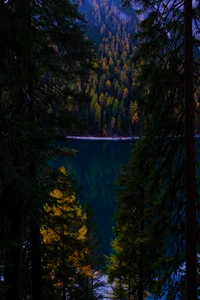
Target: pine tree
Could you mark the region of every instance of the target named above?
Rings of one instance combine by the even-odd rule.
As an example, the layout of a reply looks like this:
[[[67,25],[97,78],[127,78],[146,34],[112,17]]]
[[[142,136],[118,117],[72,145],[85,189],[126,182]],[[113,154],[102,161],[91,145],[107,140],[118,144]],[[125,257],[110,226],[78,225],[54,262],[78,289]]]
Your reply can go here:
[[[85,224],[87,229],[87,235],[86,242],[87,252],[84,259],[85,264],[90,266],[93,271],[93,274],[82,274],[77,278],[76,282],[76,286],[71,296],[75,299],[85,299],[92,300],[103,299],[106,297],[102,291],[105,286],[105,283],[103,279],[103,274],[101,270],[100,261],[101,256],[99,252],[99,248],[100,242],[98,238],[98,234],[93,221],[93,217],[91,207],[88,202],[85,209],[86,211],[86,220]]]
[[[1,189],[1,204],[2,208],[1,229],[3,238],[1,263],[4,273],[5,299],[16,299],[21,300],[23,291],[26,287],[22,284],[23,258],[23,245],[25,241],[26,228],[32,231],[32,287],[33,299],[41,299],[40,277],[39,230],[42,211],[42,201],[48,197],[41,185],[45,185],[41,174],[45,173],[47,160],[54,155],[56,149],[49,146],[53,144],[54,138],[50,131],[55,131],[62,127],[67,128],[72,121],[65,109],[66,103],[74,101],[79,98],[72,84],[78,77],[86,78],[89,73],[89,60],[92,56],[90,42],[86,40],[84,29],[84,19],[78,11],[78,6],[69,2],[58,1],[55,5],[54,1],[40,2],[16,0],[1,2],[0,6],[1,20],[0,33],[6,43],[6,52],[3,46],[1,52],[2,67],[0,75],[1,89],[0,93],[1,137],[1,171],[0,175]]]
[[[86,243],[87,237],[86,214],[83,213],[75,198],[66,170],[62,167],[60,170],[61,173],[58,179],[58,188],[50,193],[51,201],[44,206],[45,213],[41,229],[41,233],[43,242],[43,248],[42,261],[44,272],[44,278],[46,278],[47,283],[46,290],[49,293],[54,291],[48,288],[49,284],[58,289],[58,295],[62,295],[62,299],[69,297],[73,300],[74,289],[76,289],[76,284],[78,283],[79,277],[88,276],[92,277],[94,272],[85,258],[88,252]],[[46,295],[47,299],[50,295]]]
[[[143,12],[148,12],[141,24],[141,31],[137,34],[139,45],[133,61],[140,64],[140,70],[135,88],[135,93],[141,118],[143,122],[143,138],[137,145],[129,164],[121,175],[121,184],[123,188],[119,193],[119,212],[117,216],[116,235],[116,241],[120,242],[121,250],[113,256],[124,262],[122,276],[122,284],[127,284],[129,267],[130,266],[129,257],[135,257],[136,265],[132,265],[131,269],[132,273],[133,287],[139,299],[143,299],[145,291],[150,291],[158,295],[173,299],[184,296],[184,278],[185,274],[182,268],[185,261],[185,225],[186,207],[185,202],[186,192],[184,171],[186,158],[185,147],[185,128],[184,79],[185,64],[184,49],[184,37],[183,33],[184,17],[183,12],[175,1],[165,5],[161,0],[158,4],[143,2]],[[114,263],[114,271],[122,270]],[[125,242],[122,236],[131,236]],[[159,4],[163,6],[163,10],[159,9]],[[199,82],[197,77],[194,82]]]

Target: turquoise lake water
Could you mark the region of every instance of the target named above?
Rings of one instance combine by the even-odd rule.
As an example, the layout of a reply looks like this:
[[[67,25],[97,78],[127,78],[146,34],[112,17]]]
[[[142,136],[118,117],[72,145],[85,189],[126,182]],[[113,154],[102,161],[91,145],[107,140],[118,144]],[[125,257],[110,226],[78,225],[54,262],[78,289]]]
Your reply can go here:
[[[93,211],[93,216],[99,235],[101,243],[100,252],[104,255],[109,255],[111,252],[111,248],[110,244],[112,236],[112,228],[114,224],[114,220],[113,220],[116,209],[116,187],[117,173],[119,172],[120,166],[128,162],[130,155],[130,149],[135,145],[135,140],[91,140],[67,139],[59,142],[60,147],[72,148],[78,151],[75,158],[71,157],[59,156],[55,161],[50,164],[54,167],[59,167],[64,166],[70,175],[74,175],[74,178],[81,187],[81,194],[76,196],[83,207],[89,200]]]
[[[111,240],[113,236],[112,232],[112,228],[114,224],[114,217],[117,205],[116,198],[116,191],[117,187],[116,183],[117,179],[117,174],[120,170],[120,166],[128,162],[130,155],[130,151],[134,146],[137,140],[99,140],[67,139],[58,142],[61,147],[72,148],[78,150],[76,157],[71,157],[61,156],[57,157],[55,161],[51,162],[52,167],[59,167],[64,166],[70,175],[73,175],[74,178],[81,187],[81,193],[77,194],[77,198],[83,207],[88,202],[90,203],[93,211],[93,216],[99,235],[101,243],[100,249],[101,255],[109,255],[111,252]],[[200,160],[200,139],[196,139],[197,160]],[[199,169],[197,171],[198,175],[200,174]]]

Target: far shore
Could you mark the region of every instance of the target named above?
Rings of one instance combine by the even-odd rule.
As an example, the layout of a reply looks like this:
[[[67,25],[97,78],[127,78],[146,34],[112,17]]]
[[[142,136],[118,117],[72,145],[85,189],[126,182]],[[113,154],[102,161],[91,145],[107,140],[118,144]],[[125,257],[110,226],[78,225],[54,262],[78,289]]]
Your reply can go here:
[[[108,140],[112,141],[129,140],[137,140],[141,138],[141,136],[81,136],[83,135],[79,136],[68,135],[66,136],[59,136],[58,140],[59,139],[72,139],[89,140]],[[199,133],[195,133],[195,138],[199,139],[200,137],[200,133],[198,132]]]
[[[122,140],[135,140],[140,138],[137,136],[122,137],[118,136],[107,137],[103,136],[67,136],[64,138],[69,139],[74,139],[91,140],[111,140],[115,141]]]

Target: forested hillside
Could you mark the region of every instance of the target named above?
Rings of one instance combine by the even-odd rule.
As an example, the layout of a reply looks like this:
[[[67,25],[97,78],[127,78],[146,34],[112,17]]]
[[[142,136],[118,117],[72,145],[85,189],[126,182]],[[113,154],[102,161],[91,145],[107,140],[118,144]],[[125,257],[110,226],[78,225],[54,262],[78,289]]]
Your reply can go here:
[[[66,168],[52,168],[49,162],[59,155],[74,156],[75,151],[59,147],[56,140],[58,133],[109,135],[132,135],[141,130],[141,137],[132,151],[130,161],[119,173],[118,207],[112,245],[113,253],[107,260],[107,273],[113,289],[111,299],[135,299],[142,300],[150,295],[155,299],[197,300],[200,278],[199,266],[200,230],[199,182],[195,173],[195,131],[198,127],[200,100],[200,77],[199,58],[193,50],[200,47],[200,3],[190,0],[150,0],[139,0],[143,19],[140,23],[133,13],[120,10],[120,4],[113,1],[102,0],[83,3],[75,0],[6,0],[0,2],[0,203],[0,300],[66,300],[105,299],[100,289],[104,284],[101,273],[96,271],[98,267],[98,240],[92,221],[92,214],[89,205],[83,210],[75,197],[76,190]],[[90,178],[85,171],[86,165],[81,171],[90,186],[94,185],[93,177],[98,177],[98,184],[94,194],[101,195],[102,175],[95,171]],[[107,200],[111,189],[108,178],[104,175],[108,189]],[[137,46],[130,38],[137,31]],[[107,165],[113,163],[111,159],[107,153]],[[130,4],[129,0],[122,0],[122,4]],[[91,153],[96,156],[101,147]],[[124,157],[126,152],[119,152]],[[98,170],[99,161],[95,164]]]
[[[115,134],[124,135],[128,135],[137,134],[139,125],[139,119],[136,99],[134,95],[135,78],[138,71],[134,69],[131,59],[134,55],[135,49],[134,43],[132,38],[134,33],[137,29],[138,20],[132,11],[129,15],[122,10],[118,1],[100,0],[92,0],[91,2],[87,1],[79,8],[86,13],[88,23],[87,32],[88,37],[95,42],[95,46],[97,54],[97,59],[94,66],[96,70],[91,71],[88,83],[81,83],[81,80],[74,84],[79,92],[83,92],[91,97],[90,105],[80,106],[70,106],[70,110],[73,110],[74,114],[86,120],[86,127],[85,134],[93,134],[106,136]]]
[[[77,124],[70,129],[72,134],[91,135],[112,136],[116,134],[123,136],[138,135],[141,130],[141,117],[138,105],[138,99],[136,94],[136,90],[138,78],[143,61],[137,64],[133,63],[134,54],[136,53],[138,41],[134,36],[138,30],[141,20],[141,14],[136,14],[134,10],[130,8],[122,8],[120,1],[104,0],[91,0],[80,4],[80,11],[86,15],[87,23],[87,37],[94,42],[94,46],[96,55],[96,59],[87,82],[80,79],[72,84],[73,89],[80,93],[82,93],[87,100],[83,100],[81,104],[75,104],[71,103],[67,105],[67,109],[81,122],[81,126]],[[196,108],[199,108],[198,91],[198,86],[195,95]],[[199,130],[199,115],[197,112],[196,117],[196,130]],[[199,56],[199,50],[196,46],[194,52],[196,56]]]

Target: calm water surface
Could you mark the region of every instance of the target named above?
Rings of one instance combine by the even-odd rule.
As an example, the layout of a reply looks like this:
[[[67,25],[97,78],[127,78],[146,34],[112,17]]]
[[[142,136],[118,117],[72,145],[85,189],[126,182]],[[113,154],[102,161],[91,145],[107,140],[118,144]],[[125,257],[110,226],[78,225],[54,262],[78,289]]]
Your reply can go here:
[[[130,159],[130,151],[136,142],[135,140],[95,140],[73,139],[68,139],[59,142],[60,147],[72,148],[78,150],[76,157],[59,156],[55,161],[51,163],[53,167],[59,167],[64,166],[70,175],[73,175],[74,178],[81,187],[81,193],[77,197],[82,207],[89,201],[92,207],[94,220],[96,224],[101,242],[100,252],[105,255],[109,255],[111,252],[111,248],[110,243],[113,236],[112,232],[112,228],[114,224],[114,220],[113,220],[117,205],[116,200],[116,191],[117,187],[116,182],[118,173],[121,165],[125,164]],[[196,141],[196,152],[197,160],[200,161],[200,141],[199,137]],[[197,174],[200,175],[199,168],[197,170]]]
[[[110,243],[112,238],[112,228],[114,224],[113,218],[116,210],[116,186],[117,174],[119,171],[121,165],[127,163],[130,156],[130,151],[135,142],[134,140],[90,140],[68,139],[58,143],[61,147],[72,148],[76,149],[78,152],[75,158],[71,157],[59,156],[52,164],[52,166],[57,167],[64,166],[70,175],[74,175],[74,179],[76,179],[81,188],[81,195],[77,195],[78,200],[83,207],[88,201],[91,203],[94,218],[101,242],[100,250],[102,254],[109,255],[111,251]]]

